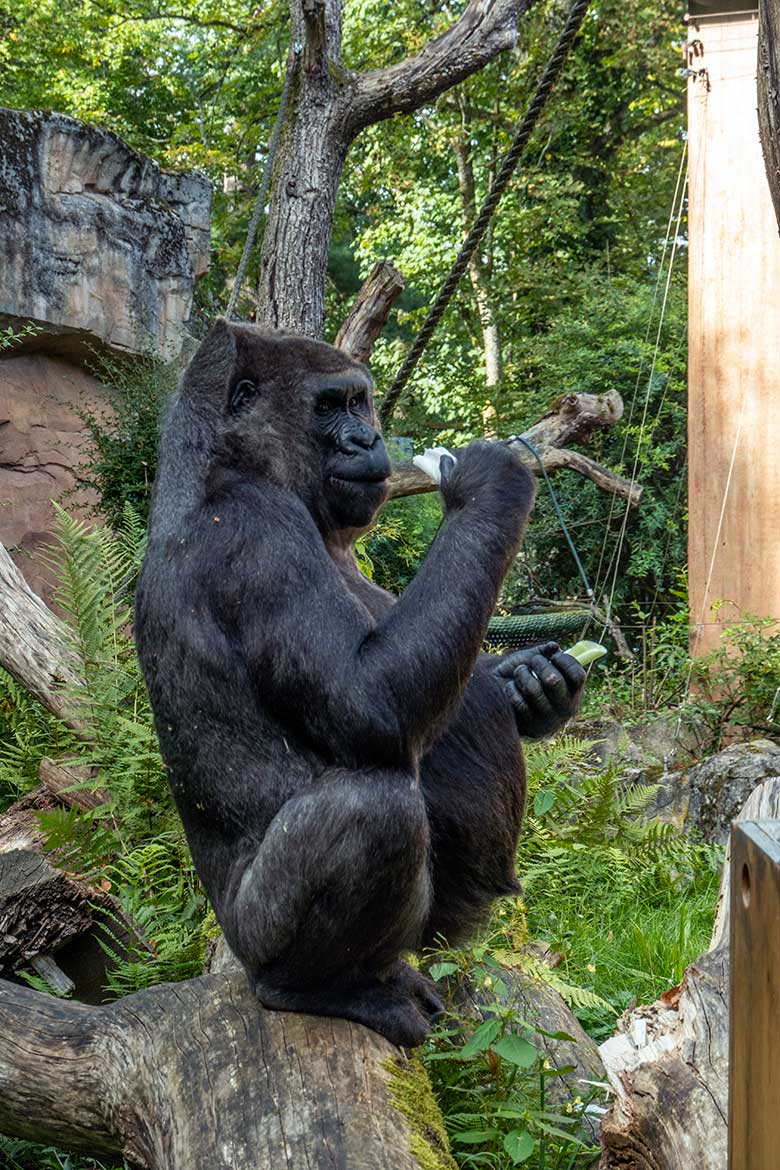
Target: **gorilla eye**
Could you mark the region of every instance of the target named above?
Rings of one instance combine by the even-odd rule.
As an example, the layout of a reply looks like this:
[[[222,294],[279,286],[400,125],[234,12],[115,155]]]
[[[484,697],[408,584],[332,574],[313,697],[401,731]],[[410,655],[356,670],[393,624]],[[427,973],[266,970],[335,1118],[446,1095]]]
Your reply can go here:
[[[257,395],[258,391],[257,385],[249,379],[243,379],[235,385],[230,394],[229,409],[231,414],[237,414],[247,402],[251,401]]]
[[[327,415],[332,408],[331,404],[326,400],[321,400],[315,404],[315,414],[322,416]]]
[[[364,405],[366,401],[366,396],[365,392],[361,392],[352,396],[351,396],[348,402],[348,409],[353,410],[358,409]]]

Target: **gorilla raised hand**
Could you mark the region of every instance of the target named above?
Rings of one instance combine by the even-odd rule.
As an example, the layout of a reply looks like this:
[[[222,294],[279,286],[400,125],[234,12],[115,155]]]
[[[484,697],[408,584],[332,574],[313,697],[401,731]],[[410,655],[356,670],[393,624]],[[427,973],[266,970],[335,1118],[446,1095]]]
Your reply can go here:
[[[165,763],[195,864],[228,942],[242,962],[260,1001],[269,1007],[350,1018],[365,1023],[398,1044],[419,1044],[440,1004],[428,982],[399,956],[431,942],[439,931],[455,942],[475,927],[495,897],[515,889],[513,860],[525,792],[516,718],[505,679],[495,675],[496,660],[478,653],[503,576],[516,553],[533,499],[532,478],[506,448],[472,443],[443,478],[445,521],[418,575],[398,601],[360,575],[350,545],[384,501],[390,466],[374,413],[371,380],[363,367],[326,345],[218,321],[193,359],[164,425],[148,547],[137,595],[136,636]]]

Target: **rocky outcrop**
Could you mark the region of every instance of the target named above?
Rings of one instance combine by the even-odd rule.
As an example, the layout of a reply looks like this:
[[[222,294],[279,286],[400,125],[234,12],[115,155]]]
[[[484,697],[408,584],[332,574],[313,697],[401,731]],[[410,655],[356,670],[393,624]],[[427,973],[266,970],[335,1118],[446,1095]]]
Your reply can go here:
[[[185,324],[189,319],[195,280],[208,266],[211,184],[199,172],[171,173],[131,149],[115,134],[56,113],[0,109],[0,323],[15,325],[32,320],[60,338],[60,351],[98,342],[118,352],[139,353],[153,347],[166,357],[176,357],[182,348]]]
[[[768,779],[780,776],[780,746],[769,739],[758,739],[744,743],[735,744],[682,772],[668,773],[661,777],[653,809],[649,811],[686,829],[694,829],[707,841],[724,844],[728,841],[731,823],[756,787]]]

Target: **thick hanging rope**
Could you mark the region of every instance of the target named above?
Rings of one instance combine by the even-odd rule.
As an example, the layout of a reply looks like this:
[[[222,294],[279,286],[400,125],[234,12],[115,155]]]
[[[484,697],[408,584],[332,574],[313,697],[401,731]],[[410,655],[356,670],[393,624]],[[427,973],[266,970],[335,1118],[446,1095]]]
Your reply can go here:
[[[551,91],[561,72],[591,0],[575,0],[562,33],[509,149],[504,157],[494,183],[479,212],[440,291],[381,405],[380,414],[383,425],[391,418],[401,394],[439,323],[471,259],[484,236],[495,211],[513,175],[546,104]]]
[[[242,254],[225,314],[228,319],[233,318],[236,305],[244,282],[248,260],[254,246],[257,231],[267,196],[292,82],[302,57],[302,44],[296,43],[292,48],[281,96],[280,103],[269,146],[264,170]]]

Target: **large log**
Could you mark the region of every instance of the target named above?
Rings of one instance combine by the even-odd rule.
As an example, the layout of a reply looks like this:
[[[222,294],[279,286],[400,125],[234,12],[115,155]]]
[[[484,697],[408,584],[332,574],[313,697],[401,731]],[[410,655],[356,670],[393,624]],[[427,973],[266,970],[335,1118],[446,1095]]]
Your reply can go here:
[[[670,990],[655,1004],[635,1008],[622,1018],[619,1033],[601,1046],[601,1055],[616,1097],[613,1108],[602,1124],[602,1170],[727,1170],[728,1113],[730,856],[727,851],[710,950],[688,967],[679,987]],[[780,818],[780,776],[760,784],[746,801],[737,821]],[[740,1165],[732,1170],[748,1170]]]
[[[152,988],[101,1008],[66,1002],[0,981],[0,1132],[97,1154],[118,1154],[145,1170],[320,1170],[349,1167],[376,1170],[419,1170],[420,1165],[453,1170],[439,1115],[420,1070],[383,1039],[362,1026],[343,1021],[264,1011],[250,992],[245,977],[223,974]]]
[[[78,663],[68,638],[65,625],[37,596],[29,587],[4,547],[0,544],[0,666],[7,671],[49,710],[69,726],[78,730],[80,726],[66,689],[79,684]]]

